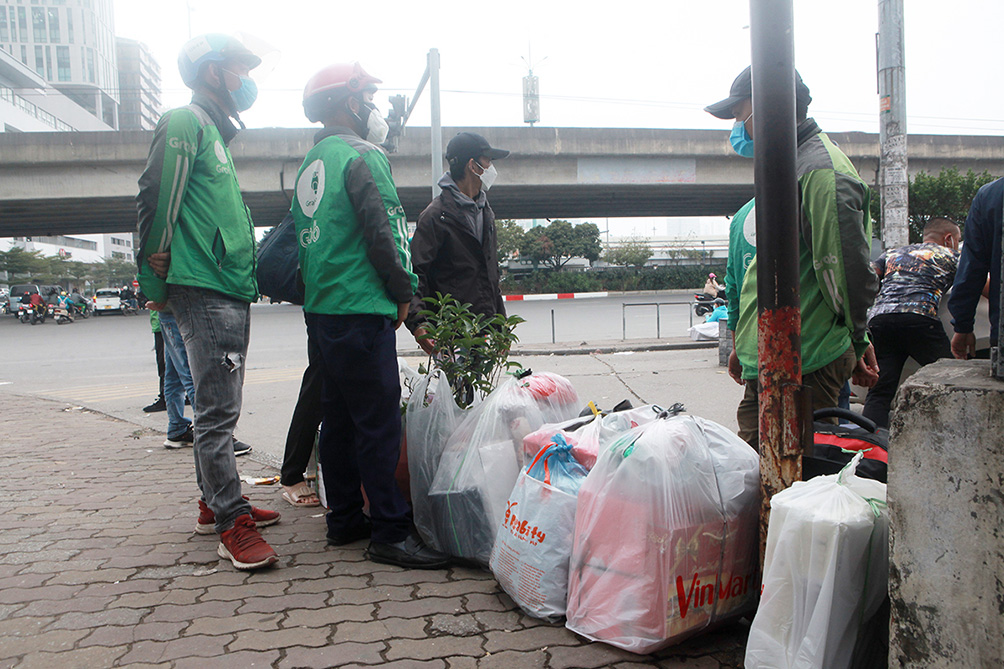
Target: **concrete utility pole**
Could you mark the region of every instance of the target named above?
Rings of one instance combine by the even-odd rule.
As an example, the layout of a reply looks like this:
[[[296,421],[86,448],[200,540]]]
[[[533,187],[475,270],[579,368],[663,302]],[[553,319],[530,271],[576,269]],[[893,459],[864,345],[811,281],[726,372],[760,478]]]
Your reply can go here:
[[[903,0],[879,0],[878,67],[878,88],[880,108],[880,177],[882,238],[885,249],[894,249],[908,244],[908,199],[907,144],[903,23]]]
[[[438,181],[443,170],[443,142],[441,122],[440,91],[439,73],[440,67],[440,58],[438,49],[434,48],[429,50],[428,59],[428,67],[430,88],[431,106],[431,164],[432,170],[431,181],[432,199],[438,198],[439,192]]]
[[[750,0],[754,141],[754,168],[756,209],[759,388],[759,434],[762,507],[760,516],[761,564],[764,558],[770,502],[773,495],[802,478],[802,435],[806,393],[801,385],[801,358],[798,223],[797,151],[792,0]]]

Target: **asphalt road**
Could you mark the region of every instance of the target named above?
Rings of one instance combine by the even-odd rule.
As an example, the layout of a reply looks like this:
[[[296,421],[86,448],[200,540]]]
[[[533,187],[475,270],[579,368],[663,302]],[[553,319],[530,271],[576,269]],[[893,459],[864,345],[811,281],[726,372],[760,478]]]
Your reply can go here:
[[[107,315],[60,326],[51,321],[33,327],[8,316],[0,317],[0,391],[49,397],[94,409],[158,430],[166,430],[166,413],[144,414],[140,409],[157,396],[157,375],[148,314],[136,316]],[[570,378],[584,401],[592,400],[607,408],[626,398],[637,404],[651,402],[666,406],[681,401],[692,412],[735,429],[734,411],[742,392],[717,365],[717,349],[558,356],[513,356],[517,360],[538,371],[553,371]],[[301,308],[290,305],[254,305],[243,409],[237,435],[255,447],[255,457],[271,463],[278,463],[306,359],[305,334]],[[622,339],[621,303],[685,301],[687,296],[680,293],[537,302],[509,302],[509,311],[528,320],[517,330],[524,345],[551,342],[550,315],[554,309],[556,340],[576,344]],[[655,335],[655,307],[628,307],[628,339]],[[685,305],[662,307],[662,335],[684,338],[689,322]],[[417,346],[404,328],[398,334],[399,351],[415,352]],[[425,359],[409,356],[408,361],[414,367]]]

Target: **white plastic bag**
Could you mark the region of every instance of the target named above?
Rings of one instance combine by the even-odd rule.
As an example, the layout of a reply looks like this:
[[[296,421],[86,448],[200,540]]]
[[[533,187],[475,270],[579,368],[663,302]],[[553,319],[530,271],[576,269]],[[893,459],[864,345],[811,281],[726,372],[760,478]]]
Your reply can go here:
[[[430,489],[428,501],[431,507],[435,525],[430,534],[432,545],[454,556],[488,564],[496,533],[504,515],[506,503],[519,474],[518,454],[525,436],[545,423],[568,419],[578,412],[578,397],[568,380],[557,375],[542,373],[506,380],[479,405],[470,411],[450,437]]]
[[[765,559],[762,598],[750,630],[745,659],[745,667],[842,669],[849,667],[860,625],[877,611],[887,592],[888,560],[888,515],[885,508],[886,484],[858,477],[853,473],[862,456],[858,454],[838,475],[820,476],[794,485],[772,497]]]
[[[408,447],[408,461],[414,522],[419,534],[436,549],[443,549],[435,540],[434,528],[437,524],[429,500],[429,493],[448,440],[460,421],[463,412],[457,405],[445,374],[440,370],[434,369],[416,383],[406,409],[406,428]]]
[[[672,644],[726,618],[739,615],[752,605],[756,594],[758,478],[758,458],[754,450],[728,430],[712,422],[686,415],[671,416],[667,414],[626,434],[601,453],[579,493],[569,583],[567,627],[578,634],[637,653],[649,653]]]
[[[526,613],[532,616],[555,621],[564,616],[566,607],[569,563],[578,491],[588,472],[571,454],[571,447],[561,435],[556,435],[551,445],[539,453],[536,459],[522,471],[509,498],[503,520],[497,534],[489,565],[500,585]]]

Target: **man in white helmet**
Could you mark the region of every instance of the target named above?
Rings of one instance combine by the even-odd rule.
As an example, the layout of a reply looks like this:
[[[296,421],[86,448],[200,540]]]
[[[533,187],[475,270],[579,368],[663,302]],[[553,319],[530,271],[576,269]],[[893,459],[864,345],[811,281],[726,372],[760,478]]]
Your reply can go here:
[[[262,60],[234,37],[210,33],[186,42],[178,59],[183,82],[194,91],[191,104],[166,112],[156,128],[146,168],[139,181],[138,205],[140,242],[137,254],[140,285],[155,309],[171,309],[183,337],[194,385],[194,450],[197,481],[202,493],[197,531],[220,533],[219,555],[244,571],[270,566],[278,561],[276,553],[263,539],[256,528],[278,522],[279,513],[253,508],[243,496],[234,453],[233,431],[240,414],[250,326],[250,303],[258,298],[254,269],[255,234],[249,212],[243,201],[227,145],[239,131],[230,120],[252,105],[258,91],[248,75]]]

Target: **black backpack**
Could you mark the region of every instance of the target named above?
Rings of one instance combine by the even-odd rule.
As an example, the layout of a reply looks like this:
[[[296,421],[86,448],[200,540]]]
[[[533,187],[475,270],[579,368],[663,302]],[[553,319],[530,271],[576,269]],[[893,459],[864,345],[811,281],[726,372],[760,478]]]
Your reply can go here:
[[[273,302],[284,301],[303,306],[305,299],[305,289],[299,269],[299,250],[292,213],[287,213],[283,220],[263,237],[258,246],[256,275],[259,293],[271,298]]]
[[[816,410],[814,414],[814,444],[810,452],[803,455],[803,480],[826,474],[836,474],[850,461],[856,452],[864,452],[864,458],[858,466],[856,475],[885,483],[887,479],[889,434],[887,429],[877,427],[874,422],[855,412],[834,407]],[[820,421],[830,416],[852,422],[856,426],[837,425]]]

